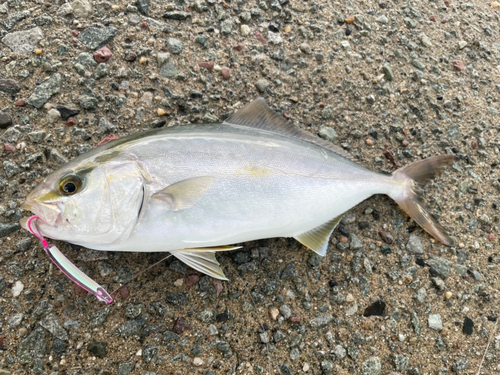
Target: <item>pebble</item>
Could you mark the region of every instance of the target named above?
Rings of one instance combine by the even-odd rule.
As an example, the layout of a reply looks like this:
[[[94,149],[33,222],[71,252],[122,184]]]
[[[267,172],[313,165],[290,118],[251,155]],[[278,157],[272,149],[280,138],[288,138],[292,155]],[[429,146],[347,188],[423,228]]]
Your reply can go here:
[[[103,358],[106,357],[107,353],[107,349],[108,343],[106,342],[102,342],[94,341],[88,345],[87,350],[94,355],[99,358]]]
[[[0,91],[5,92],[12,94],[16,94],[21,90],[21,86],[19,82],[13,79],[0,79]]]
[[[221,74],[224,79],[227,80],[230,78],[231,70],[227,67],[223,67],[221,70]]]
[[[138,11],[142,14],[146,16],[148,16],[149,7],[150,5],[150,0],[137,0],[135,4],[137,7]]]
[[[316,330],[323,328],[329,325],[334,319],[335,318],[331,315],[324,315],[314,318],[310,321],[311,329]]]
[[[275,320],[278,318],[279,314],[279,310],[276,308],[271,308],[270,313],[272,319]]]
[[[376,19],[376,21],[382,24],[387,24],[389,23],[389,19],[384,15],[381,16]]]
[[[332,127],[327,127],[329,126],[322,125],[319,130],[318,135],[322,138],[331,142],[335,142],[338,138],[338,134],[337,133]]]
[[[244,24],[242,26],[241,24],[240,31],[243,36],[248,36],[250,34],[251,30],[249,26]]]
[[[18,31],[11,33],[7,34],[3,37],[2,42],[6,45],[16,54],[27,54],[32,52],[35,45],[41,41],[44,37],[41,27],[36,27],[34,28],[22,31]]]
[[[434,330],[439,331],[443,330],[443,325],[440,314],[430,314],[428,318],[428,327]]]
[[[68,336],[66,331],[59,323],[56,317],[52,312],[51,314],[47,315],[44,319],[39,322],[39,324],[50,332],[53,336],[62,340],[66,341],[68,340]]]
[[[193,365],[199,367],[203,365],[204,363],[204,362],[201,358],[197,357],[196,356],[193,360]]]
[[[458,48],[461,50],[465,48],[468,44],[467,42],[462,40],[463,41],[459,41],[458,44]]]
[[[47,347],[46,343],[46,339],[45,330],[41,327],[37,327],[27,336],[21,340],[18,346],[17,353],[17,359],[19,363],[23,365],[31,363],[35,358],[41,358],[45,355]]]
[[[104,46],[93,53],[93,56],[96,62],[99,63],[104,63],[108,61],[111,57],[113,53],[112,52],[107,46]]]
[[[470,318],[466,316],[463,323],[462,332],[467,335],[472,335],[473,333],[474,323]]]
[[[190,17],[191,17],[191,13],[190,12],[178,11],[170,11],[163,14],[163,18],[177,20],[185,20]]]
[[[435,257],[430,260],[426,263],[431,267],[431,272],[433,271],[438,275],[443,278],[445,278],[449,276],[451,268],[450,262],[446,259],[438,257]]]
[[[406,246],[407,249],[414,254],[423,254],[424,252],[423,246],[421,241],[417,236],[411,235],[410,236]]]
[[[11,116],[8,113],[2,112],[0,112],[0,129],[5,129],[10,126],[13,124]]]
[[[370,357],[369,359],[363,362],[361,366],[361,370],[363,375],[379,375],[382,369],[381,362],[379,357]]]
[[[184,45],[181,41],[175,38],[168,38],[167,41],[167,47],[172,54],[179,54],[183,51]]]
[[[266,91],[270,84],[269,81],[263,78],[257,81],[255,85],[257,88],[259,92],[263,93]]]
[[[308,55],[310,55],[312,53],[312,49],[308,43],[301,43],[299,47],[302,52]]]
[[[98,27],[92,26],[79,33],[77,37],[78,41],[79,41],[88,48],[93,49],[97,49],[103,47],[107,44],[109,44],[118,33],[118,31],[115,27],[111,26],[105,27]]]
[[[54,75],[46,80],[36,87],[31,96],[27,99],[27,103],[37,108],[41,108],[51,97],[53,95],[60,92],[61,88],[62,80],[61,74],[55,73]]]

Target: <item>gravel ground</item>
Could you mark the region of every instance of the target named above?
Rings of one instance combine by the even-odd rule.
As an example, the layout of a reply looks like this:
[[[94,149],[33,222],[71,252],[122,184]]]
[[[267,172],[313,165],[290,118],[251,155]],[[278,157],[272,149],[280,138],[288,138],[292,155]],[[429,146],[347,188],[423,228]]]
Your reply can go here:
[[[487,1],[345,1],[131,0],[88,1],[3,0],[0,6],[0,135],[2,141],[0,181],[0,374],[285,374],[476,374],[485,352],[482,374],[500,373],[500,333],[495,326],[499,310],[499,136],[500,55],[498,3]],[[433,240],[384,196],[374,196],[349,212],[333,235],[327,257],[321,259],[291,239],[263,240],[245,244],[241,251],[218,255],[229,282],[217,282],[169,259],[120,289],[116,302],[107,307],[74,287],[50,262],[38,242],[17,225],[24,212],[18,207],[35,184],[63,163],[104,141],[142,130],[180,124],[218,122],[260,95],[273,109],[298,126],[344,147],[369,169],[388,172],[429,155],[456,154],[460,159],[424,191],[431,210],[458,240],[456,248],[448,248]],[[57,242],[59,248],[83,270],[109,290],[162,258],[163,254],[99,253]]]

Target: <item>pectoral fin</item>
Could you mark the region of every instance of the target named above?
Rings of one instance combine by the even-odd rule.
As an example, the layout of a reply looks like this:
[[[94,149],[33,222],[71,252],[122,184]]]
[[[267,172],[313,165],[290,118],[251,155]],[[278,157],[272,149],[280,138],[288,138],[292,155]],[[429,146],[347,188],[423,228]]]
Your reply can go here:
[[[203,177],[197,177],[177,182],[168,186],[162,190],[153,194],[152,198],[161,200],[169,204],[172,211],[179,211],[190,207],[196,203],[200,199],[201,199],[208,189],[212,186],[216,179],[210,176],[205,176]]]
[[[222,246],[218,247],[185,249],[177,251],[173,251],[170,253],[184,263],[197,270],[214,278],[222,280],[227,280],[215,256],[215,251],[226,251],[238,249],[241,247],[227,246]]]
[[[321,256],[325,256],[328,245],[329,239],[333,231],[343,216],[343,214],[320,226],[302,234],[298,236],[293,237],[298,241],[305,246],[309,248]]]

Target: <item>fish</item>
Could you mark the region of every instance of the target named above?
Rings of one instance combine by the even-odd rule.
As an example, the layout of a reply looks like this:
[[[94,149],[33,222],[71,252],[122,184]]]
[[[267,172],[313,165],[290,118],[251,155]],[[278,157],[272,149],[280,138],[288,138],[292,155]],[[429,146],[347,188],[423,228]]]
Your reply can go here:
[[[39,217],[37,226],[41,235],[95,250],[141,252],[168,252],[194,269],[218,279],[227,280],[215,256],[215,252],[234,250],[242,243],[265,238],[293,237],[304,246],[322,256],[326,255],[331,235],[346,211],[375,194],[387,194],[417,223],[434,238],[450,247],[456,242],[430,213],[420,198],[422,186],[457,158],[452,155],[435,156],[409,164],[389,174],[374,172],[362,166],[344,149],[296,126],[271,110],[263,99],[259,98],[248,104],[220,124],[199,124],[183,125],[137,133],[105,144],[77,157],[48,176],[29,193],[22,207]],[[27,218],[22,218],[21,225],[27,230]]]

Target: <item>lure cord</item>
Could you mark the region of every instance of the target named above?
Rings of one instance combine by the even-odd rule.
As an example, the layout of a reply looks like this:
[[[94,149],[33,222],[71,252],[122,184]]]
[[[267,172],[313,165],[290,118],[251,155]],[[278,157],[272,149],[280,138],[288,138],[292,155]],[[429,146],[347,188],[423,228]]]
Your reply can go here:
[[[128,284],[133,280],[139,276],[146,272],[157,265],[163,262],[167,259],[173,255],[171,254],[170,254],[159,261],[148,267],[142,271],[141,271],[137,274],[132,276],[129,280],[122,284],[112,292],[110,293],[113,294],[119,290],[119,289]]]
[[[27,225],[29,230],[34,236],[40,240],[44,248],[45,249],[49,247],[48,243],[38,230],[36,224],[33,225],[35,229],[33,229],[32,224],[33,220],[36,220],[41,219],[36,215],[32,215],[27,221]]]

